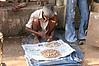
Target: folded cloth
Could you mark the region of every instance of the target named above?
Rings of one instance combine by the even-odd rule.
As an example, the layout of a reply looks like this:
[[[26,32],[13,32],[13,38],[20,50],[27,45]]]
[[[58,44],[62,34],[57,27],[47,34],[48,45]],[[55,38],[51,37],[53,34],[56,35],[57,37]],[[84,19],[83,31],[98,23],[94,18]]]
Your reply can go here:
[[[41,61],[33,60],[26,57],[28,56],[25,56],[26,61],[28,66],[81,66],[80,62],[77,62],[73,60],[72,59],[71,61],[69,56],[64,58],[63,60],[62,58],[58,60],[49,61],[39,60]]]
[[[34,52],[34,51],[29,51],[34,49],[34,47],[37,48],[37,47],[35,47],[35,45],[29,45],[29,44],[22,45],[23,49],[25,51],[25,58],[28,65],[28,66],[81,66],[80,62],[82,61],[83,58],[79,56],[82,56],[81,54],[82,54],[82,52],[79,52],[80,54],[78,54],[76,51],[74,51],[70,53],[68,55],[62,57],[60,57],[56,59],[52,59],[52,60],[44,60],[42,59],[42,60],[37,60],[33,58],[33,55],[36,55],[37,53]],[[58,40],[60,43],[62,40]],[[69,47],[72,48],[71,46],[68,46],[67,48]],[[36,45],[37,45],[37,44]],[[41,45],[42,46],[42,45]],[[34,47],[33,46],[34,46]],[[66,48],[66,47],[65,47]],[[37,49],[36,49],[37,50]],[[69,50],[70,51],[70,50]]]

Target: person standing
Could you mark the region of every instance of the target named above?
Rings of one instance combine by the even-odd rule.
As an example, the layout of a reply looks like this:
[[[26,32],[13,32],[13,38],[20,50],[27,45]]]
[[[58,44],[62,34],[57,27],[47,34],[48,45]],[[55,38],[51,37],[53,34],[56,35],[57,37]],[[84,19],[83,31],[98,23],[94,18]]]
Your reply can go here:
[[[65,33],[65,37],[66,41],[72,44],[73,43],[77,42],[79,44],[83,44],[83,42],[84,42],[86,38],[84,37],[86,36],[85,32],[85,28],[87,28],[88,22],[89,13],[87,0],[67,0],[67,3],[66,8],[67,6],[66,11],[66,20]],[[78,33],[76,33],[75,28],[75,23],[74,25],[75,21],[74,23],[75,13],[75,9],[77,3],[80,15],[79,28]]]

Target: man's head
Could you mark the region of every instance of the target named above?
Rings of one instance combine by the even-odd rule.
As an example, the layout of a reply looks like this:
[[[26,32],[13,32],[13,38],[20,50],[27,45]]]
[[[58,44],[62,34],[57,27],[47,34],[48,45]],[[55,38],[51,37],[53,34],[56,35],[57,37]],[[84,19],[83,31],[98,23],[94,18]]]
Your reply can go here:
[[[50,17],[54,16],[54,9],[53,5],[49,4],[48,4],[44,6],[43,7],[43,15],[50,18]]]

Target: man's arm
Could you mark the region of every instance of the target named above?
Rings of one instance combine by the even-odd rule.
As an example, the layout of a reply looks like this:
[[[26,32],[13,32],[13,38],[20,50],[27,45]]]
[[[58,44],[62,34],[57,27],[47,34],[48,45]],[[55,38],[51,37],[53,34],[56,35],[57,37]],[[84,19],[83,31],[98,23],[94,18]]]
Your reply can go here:
[[[51,41],[54,35],[54,31],[56,26],[57,26],[57,15],[56,15],[50,19],[49,26],[46,28],[48,28],[46,32],[46,37],[47,41]]]
[[[30,26],[28,25],[26,26],[26,30],[30,32],[34,35],[38,37],[42,37],[43,38],[45,34],[43,31],[39,31],[40,29],[40,23],[38,18],[33,18],[32,22]]]
[[[57,25],[57,16],[56,15],[50,19],[48,28],[46,34],[51,34],[54,30]]]
[[[26,27],[26,30],[30,32],[35,35],[40,36],[39,32],[36,31],[31,28]]]

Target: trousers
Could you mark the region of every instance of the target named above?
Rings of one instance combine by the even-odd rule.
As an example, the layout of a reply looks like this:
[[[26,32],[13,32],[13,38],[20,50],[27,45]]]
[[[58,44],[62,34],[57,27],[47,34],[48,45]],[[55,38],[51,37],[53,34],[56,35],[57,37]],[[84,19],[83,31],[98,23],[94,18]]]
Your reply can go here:
[[[67,0],[66,11],[66,19],[65,32],[65,39],[69,42],[74,42],[78,40],[79,39],[85,39],[85,28],[87,28],[89,15],[89,12],[87,0]],[[75,28],[75,19],[74,21],[75,15],[75,9],[77,3],[79,11],[80,16],[79,27],[78,26],[79,30],[78,28],[78,33],[76,33]]]

